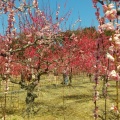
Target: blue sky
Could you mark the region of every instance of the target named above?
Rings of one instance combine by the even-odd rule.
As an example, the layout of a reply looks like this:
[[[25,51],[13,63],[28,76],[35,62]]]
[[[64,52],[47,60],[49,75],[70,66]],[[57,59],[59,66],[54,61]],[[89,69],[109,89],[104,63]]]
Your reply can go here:
[[[60,10],[60,14],[61,16],[65,13],[70,10],[72,10],[72,12],[70,16],[68,21],[67,22],[67,28],[73,24],[74,24],[75,21],[80,17],[80,18],[82,21],[78,24],[76,24],[76,29],[79,25],[79,27],[85,27],[96,26],[97,28],[98,24],[98,23],[96,19],[95,13],[95,9],[94,9],[92,4],[92,0],[43,0],[39,3],[40,5],[40,6],[44,5],[42,3],[46,4],[50,4],[51,9],[54,11],[56,11],[56,5],[59,4],[61,8]],[[66,4],[66,6],[64,9],[64,5]],[[43,7],[39,7],[41,8]]]
[[[39,5],[40,9],[44,10],[45,9],[49,7],[53,14],[54,13],[53,17],[55,14],[57,9],[57,5],[60,5],[60,10],[59,17],[61,17],[65,15],[68,11],[72,11],[70,16],[68,20],[67,19],[65,26],[64,24],[62,25],[63,29],[73,29],[72,25],[74,24],[76,20],[80,18],[82,21],[80,23],[76,24],[75,29],[79,28],[77,27],[83,27],[81,28],[95,26],[97,29],[98,23],[96,19],[95,13],[95,9],[94,9],[92,4],[92,0],[37,0],[39,1]],[[6,19],[5,15],[3,20],[3,16],[0,16],[0,33],[3,33],[3,29],[2,22],[5,26],[6,24]]]

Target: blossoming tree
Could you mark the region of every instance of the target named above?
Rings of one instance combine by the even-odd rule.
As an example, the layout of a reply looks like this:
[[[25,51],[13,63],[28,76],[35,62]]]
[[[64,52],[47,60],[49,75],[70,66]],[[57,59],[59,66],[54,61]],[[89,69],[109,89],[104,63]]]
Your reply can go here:
[[[105,81],[106,86],[105,90],[106,94],[105,103],[105,120],[107,119],[106,107],[107,101],[107,89],[109,81],[110,80],[114,80],[116,83],[116,101],[115,99],[116,105],[114,105],[110,108],[116,112],[117,119],[119,119],[119,91],[118,84],[120,79],[119,72],[119,58],[120,54],[119,43],[119,36],[120,32],[119,27],[119,14],[120,16],[119,7],[120,1],[118,0],[93,0],[93,6],[94,6],[96,10],[96,14],[95,12],[98,22],[99,22],[98,31],[100,34],[100,36],[98,42],[98,44],[99,42],[97,51],[98,55],[100,52],[99,46],[102,45],[102,42],[100,42],[103,38],[103,33],[107,31],[110,33],[108,38],[106,39],[105,40],[109,42],[108,46],[105,52],[105,62],[107,59],[107,64],[103,64],[105,65],[106,83]],[[98,81],[99,72],[98,67],[98,63],[100,63],[99,54],[98,56],[97,54],[96,64],[97,68],[96,73],[96,77],[95,81]],[[100,8],[96,5],[101,3],[104,15],[105,16],[100,16]],[[95,118],[96,120],[98,116],[97,111],[99,110],[95,110]],[[95,106],[97,109],[96,103],[97,105],[97,100],[95,100]],[[97,84],[95,87],[95,91],[97,91]],[[96,94],[95,95],[96,97]]]

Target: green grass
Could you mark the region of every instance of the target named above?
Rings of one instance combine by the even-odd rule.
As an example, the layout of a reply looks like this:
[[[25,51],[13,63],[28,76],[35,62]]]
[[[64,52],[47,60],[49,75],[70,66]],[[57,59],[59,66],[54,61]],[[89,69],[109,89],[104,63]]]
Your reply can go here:
[[[10,93],[6,95],[7,100],[6,98],[7,103],[5,112],[6,114],[6,120],[74,120],[94,120],[93,115],[94,106],[93,97],[94,92],[93,90],[94,82],[90,82],[88,78],[85,76],[74,76],[72,86],[64,86],[60,84],[62,80],[62,77],[59,77],[58,83],[55,87],[56,81],[55,83],[54,78],[52,75],[47,77],[43,76],[41,81],[39,85],[36,89],[35,92],[38,96],[35,100],[34,106],[35,114],[31,113],[29,119],[28,117],[26,111],[25,113],[26,106],[25,102],[26,92],[22,92],[11,94]],[[115,103],[115,86],[114,82],[111,82],[111,85],[108,90],[109,97],[107,100],[107,120],[111,120],[108,118],[110,118],[111,114],[110,110],[112,102],[113,103]],[[102,81],[100,81],[100,83],[98,87],[98,89],[100,93],[100,98],[97,102],[99,109],[99,114],[104,117],[104,98],[101,91],[102,89]],[[4,104],[5,99],[3,94],[0,94],[0,118],[4,117],[3,116]],[[20,90],[18,85],[8,84],[11,85],[10,91],[16,90]],[[3,88],[1,86],[1,93],[3,92]],[[99,117],[98,120],[102,120]],[[114,120],[115,119],[111,119],[112,120]]]

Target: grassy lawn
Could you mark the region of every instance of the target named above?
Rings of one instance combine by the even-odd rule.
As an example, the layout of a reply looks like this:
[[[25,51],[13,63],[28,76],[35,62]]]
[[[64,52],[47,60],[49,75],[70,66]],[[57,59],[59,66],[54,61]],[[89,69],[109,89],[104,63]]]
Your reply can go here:
[[[94,92],[93,89],[94,83],[89,81],[89,80],[86,76],[80,75],[82,76],[77,76],[73,78],[73,81],[72,86],[64,86],[60,84],[62,80],[62,77],[59,77],[59,79],[57,83],[57,86],[55,85],[56,83],[53,76],[42,77],[41,81],[38,87],[36,88],[35,93],[37,94],[38,98],[35,99],[34,108],[35,113],[31,112],[28,119],[28,116],[25,110],[26,110],[26,106],[25,101],[26,93],[25,91],[17,92],[17,90],[19,90],[19,86],[17,85],[9,84],[13,87],[10,88],[11,91],[16,91],[12,93],[8,93],[6,96],[6,103],[7,101],[6,108],[6,120],[74,120],[94,120],[93,115],[94,106],[93,97]],[[111,114],[110,110],[112,103],[115,103],[115,86],[114,82],[111,82],[111,85],[108,90],[107,109],[107,115],[108,119],[106,120],[110,120],[110,118],[109,117]],[[100,98],[97,103],[99,109],[98,114],[99,112],[100,116],[104,116],[104,98],[102,95],[102,81],[100,81],[100,83],[98,87],[98,89],[100,93]],[[0,103],[0,120],[2,119],[3,113],[4,103],[5,99],[4,98],[4,94],[2,94],[2,90],[3,88],[1,86]],[[100,118],[98,118],[98,120],[103,120]],[[115,120],[111,117],[112,118],[111,120]]]

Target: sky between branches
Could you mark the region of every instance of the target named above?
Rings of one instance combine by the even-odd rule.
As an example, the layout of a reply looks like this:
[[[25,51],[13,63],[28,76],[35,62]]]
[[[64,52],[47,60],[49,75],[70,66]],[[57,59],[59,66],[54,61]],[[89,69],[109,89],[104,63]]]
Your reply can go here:
[[[64,30],[70,29],[77,29],[78,27],[81,28],[95,26],[97,29],[98,23],[96,19],[95,12],[95,10],[92,5],[92,0],[38,0],[39,2],[39,8],[43,10],[47,9],[46,8],[50,7],[50,9],[53,14],[54,17],[55,15],[55,13],[57,9],[57,6],[60,5],[60,10],[59,17],[61,17],[67,13],[69,11],[71,11],[71,14],[69,18],[66,22],[66,25],[64,26],[63,27]],[[7,23],[5,15],[1,15],[3,16],[0,16],[0,34],[4,33],[3,32],[3,24],[5,28],[6,23]],[[73,28],[73,24],[74,24],[76,20],[78,20],[79,19],[83,20],[82,21],[76,24],[74,28]],[[17,4],[17,1],[16,2]]]

